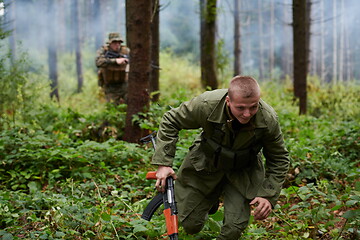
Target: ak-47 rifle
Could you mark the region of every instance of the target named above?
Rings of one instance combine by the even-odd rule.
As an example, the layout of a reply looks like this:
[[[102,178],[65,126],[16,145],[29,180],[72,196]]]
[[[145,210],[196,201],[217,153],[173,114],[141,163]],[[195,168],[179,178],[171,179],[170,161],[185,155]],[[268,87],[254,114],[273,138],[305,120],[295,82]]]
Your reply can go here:
[[[141,217],[146,220],[150,221],[153,215],[162,203],[164,207],[163,213],[165,217],[167,232],[168,235],[171,240],[178,240],[178,220],[177,213],[178,213],[175,199],[174,190],[174,181],[172,177],[167,177],[166,182],[165,191],[162,193],[158,193],[150,202],[145,209]],[[156,172],[148,172],[146,176],[147,179],[156,179]]]
[[[177,213],[178,213],[175,199],[174,184],[174,180],[171,176],[166,179],[165,191],[159,193],[152,199],[143,212],[141,217],[146,220],[150,221],[153,215],[162,203],[164,207],[163,213],[165,217],[167,231],[168,237],[169,235],[170,240],[178,240],[178,218]],[[155,150],[156,147],[154,137],[156,132],[153,133],[139,140],[145,143],[151,141]],[[157,179],[155,171],[147,172],[146,179]]]

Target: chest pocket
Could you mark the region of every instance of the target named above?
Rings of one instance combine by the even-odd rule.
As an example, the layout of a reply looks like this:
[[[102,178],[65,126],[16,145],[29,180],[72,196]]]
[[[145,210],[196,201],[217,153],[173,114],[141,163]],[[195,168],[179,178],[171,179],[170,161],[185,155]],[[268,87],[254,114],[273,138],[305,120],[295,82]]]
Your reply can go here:
[[[201,147],[207,157],[207,162],[217,169],[226,171],[230,171],[243,169],[249,167],[253,163],[257,163],[257,156],[260,151],[262,146],[259,140],[260,138],[260,133],[256,129],[251,131],[255,131],[254,137],[251,140],[250,146],[247,148],[237,150],[231,149],[221,144],[225,134],[222,130],[222,124],[214,124],[214,131],[210,137],[206,137],[203,132],[202,137]]]
[[[111,67],[110,67],[102,69],[103,77],[105,84],[114,83],[121,83],[125,82],[125,74],[126,74],[123,66],[113,66]]]

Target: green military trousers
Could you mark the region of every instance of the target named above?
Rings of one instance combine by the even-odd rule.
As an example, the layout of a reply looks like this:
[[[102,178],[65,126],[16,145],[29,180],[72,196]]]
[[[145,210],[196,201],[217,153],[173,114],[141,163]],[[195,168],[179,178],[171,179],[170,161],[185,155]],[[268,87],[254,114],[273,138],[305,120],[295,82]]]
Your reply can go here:
[[[104,85],[104,89],[105,95],[107,102],[112,102],[116,104],[120,104],[125,102],[127,97],[127,82],[121,82],[123,83],[106,84]]]
[[[243,196],[226,178],[226,175],[222,172],[210,173],[196,171],[185,167],[180,169],[175,185],[175,196],[177,203],[179,214],[179,220],[181,225],[187,233],[192,234],[200,232],[204,225],[207,219],[209,210],[218,200],[222,195],[224,206],[224,217],[223,224],[220,235],[217,236],[217,240],[238,240],[247,226],[249,221],[250,213],[250,201]],[[215,179],[219,179],[220,176],[220,181],[216,180],[215,187],[209,187],[213,186]]]

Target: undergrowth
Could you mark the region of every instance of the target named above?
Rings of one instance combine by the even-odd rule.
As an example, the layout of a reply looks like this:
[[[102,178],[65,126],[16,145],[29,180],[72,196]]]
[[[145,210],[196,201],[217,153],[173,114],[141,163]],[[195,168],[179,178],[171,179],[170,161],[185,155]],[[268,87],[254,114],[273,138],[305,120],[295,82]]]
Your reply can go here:
[[[50,100],[47,93],[49,89],[44,83],[46,77],[33,71],[18,78],[6,74],[8,81],[14,80],[22,91],[12,92],[14,105],[1,105],[0,138],[0,239],[166,239],[166,230],[162,213],[156,213],[150,223],[140,218],[141,213],[155,193],[154,182],[145,179],[146,172],[155,169],[149,162],[154,148],[149,144],[140,145],[121,141],[127,105],[114,106],[105,103],[96,84],[96,71],[86,69],[87,80],[82,93],[61,92],[61,104]],[[291,166],[279,200],[271,216],[265,221],[252,220],[242,239],[357,239],[359,235],[360,206],[359,157],[359,85],[355,82],[332,86],[318,83],[314,78],[308,88],[309,104],[308,115],[299,116],[297,104],[292,98],[291,84],[284,82],[261,82],[263,99],[271,104],[278,113],[287,146],[291,155]],[[138,117],[141,127],[152,131],[157,130],[158,124],[163,113],[198,94],[200,80],[192,65],[185,59],[177,59],[169,53],[162,53],[161,97],[159,102],[151,104],[149,111]],[[223,218],[223,207],[215,214],[210,216],[202,232],[196,235],[186,235],[180,226],[180,239],[214,239],[219,232]],[[175,162],[175,169],[179,166],[198,130],[192,131],[181,131]],[[71,80],[70,88],[76,84],[72,77],[60,76],[61,81]],[[34,87],[34,78],[39,81]],[[37,98],[30,98],[35,92]],[[3,87],[9,88],[4,82]]]

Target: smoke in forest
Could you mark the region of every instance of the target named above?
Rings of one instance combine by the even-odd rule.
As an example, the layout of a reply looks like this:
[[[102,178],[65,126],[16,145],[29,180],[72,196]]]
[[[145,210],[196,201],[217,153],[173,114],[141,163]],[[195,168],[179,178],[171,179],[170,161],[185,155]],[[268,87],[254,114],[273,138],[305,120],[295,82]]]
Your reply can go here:
[[[264,64],[265,72],[285,72],[283,65],[284,59],[291,63],[292,41],[292,0],[264,0],[260,1],[246,0],[239,0],[240,4],[241,35],[243,71],[257,74],[260,62]],[[328,80],[332,78],[331,70],[334,59],[343,60],[343,67],[347,69],[348,74],[347,78],[360,78],[360,52],[359,29],[360,18],[358,13],[360,9],[360,2],[355,0],[319,0],[312,2],[311,21],[311,43],[310,70],[316,74],[322,60],[327,66],[326,72]],[[5,15],[0,5],[0,15],[2,20],[15,28],[16,40],[22,43],[22,47],[30,52],[36,52],[46,54],[46,47],[51,46],[57,47],[60,52],[73,51],[74,45],[74,25],[72,7],[74,1],[62,0],[53,0],[53,5],[49,6],[49,0],[6,0],[5,5]],[[180,1],[170,0],[161,0],[160,25],[161,49],[170,49],[176,54],[182,55],[193,54],[196,60],[199,56],[199,37],[200,33],[199,0]],[[104,43],[109,32],[120,32],[126,42],[125,1],[108,0],[104,1],[94,0],[79,0],[81,40],[84,51],[95,51],[100,45]],[[233,56],[234,32],[233,14],[234,10],[234,0],[218,0],[218,11],[217,38],[224,43],[221,54],[230,59],[229,68],[231,70]],[[6,8],[7,4],[14,7],[13,19],[5,19],[8,12]],[[56,31],[49,31],[52,27]]]

